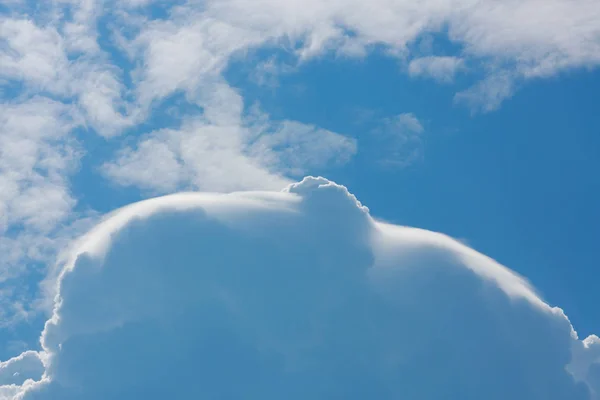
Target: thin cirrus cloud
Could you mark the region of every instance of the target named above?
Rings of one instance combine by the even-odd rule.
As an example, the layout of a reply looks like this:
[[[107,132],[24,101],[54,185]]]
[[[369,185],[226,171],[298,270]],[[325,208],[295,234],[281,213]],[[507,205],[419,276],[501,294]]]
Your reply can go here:
[[[489,258],[441,234],[377,222],[347,189],[323,178],[308,177],[280,192],[241,192],[229,194],[183,193],[136,203],[112,214],[80,241],[61,274],[53,313],[42,334],[43,352],[28,352],[0,364],[0,397],[28,399],[234,398],[289,399],[372,398],[566,400],[598,400],[599,339],[593,335],[581,342],[561,309],[548,306],[524,279]]]

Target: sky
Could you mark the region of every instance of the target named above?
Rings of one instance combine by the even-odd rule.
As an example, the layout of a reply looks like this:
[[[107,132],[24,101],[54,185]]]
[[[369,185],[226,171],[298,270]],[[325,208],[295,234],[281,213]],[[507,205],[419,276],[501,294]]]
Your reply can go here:
[[[53,0],[45,2],[7,0],[0,8],[0,399],[197,398],[327,398],[586,399],[600,399],[600,302],[597,242],[600,237],[600,101],[600,3],[595,0],[434,0],[416,3],[405,0],[345,1],[289,0]]]

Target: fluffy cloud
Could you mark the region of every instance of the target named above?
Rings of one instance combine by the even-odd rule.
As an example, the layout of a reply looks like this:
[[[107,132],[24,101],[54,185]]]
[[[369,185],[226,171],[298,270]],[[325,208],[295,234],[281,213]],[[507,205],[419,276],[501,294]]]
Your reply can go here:
[[[32,351],[27,351],[5,362],[0,362],[0,385],[4,386],[21,385],[28,380],[39,379],[42,375],[44,371],[44,366],[41,353]]]
[[[97,44],[95,30],[84,26],[89,23],[93,25],[95,13],[89,8],[93,7],[94,1],[87,1],[73,8],[74,21],[81,19],[85,22],[78,22],[59,20],[61,24],[38,24],[29,18],[0,18],[0,38],[4,45],[0,51],[0,77],[10,82],[17,82],[23,86],[25,94],[36,93],[50,94],[66,103],[71,103],[74,99],[81,108],[82,116],[86,116],[86,122],[99,133],[105,136],[112,136],[121,132],[123,128],[132,124],[137,113],[129,109],[131,115],[123,115],[118,109],[127,107],[122,97],[124,88],[118,77],[118,68],[108,62],[106,55]],[[44,16],[37,15],[41,20]]]
[[[148,2],[108,4],[94,0],[60,0],[37,7],[23,2],[6,3],[7,12],[0,17],[0,98],[3,107],[0,113],[0,249],[4,257],[0,261],[0,279],[19,278],[24,271],[40,273],[41,263],[52,265],[58,248],[67,244],[70,235],[65,228],[77,216],[73,211],[77,202],[70,190],[70,177],[77,169],[90,135],[97,134],[114,142],[115,156],[99,160],[98,164],[106,163],[105,174],[119,184],[132,185],[158,192],[192,187],[218,191],[247,188],[278,188],[290,182],[285,176],[291,171],[298,173],[347,158],[356,151],[354,142],[335,133],[291,121],[267,124],[268,131],[279,138],[266,140],[262,131],[250,131],[244,122],[243,101],[219,74],[236,51],[264,40],[244,30],[236,28],[223,21],[200,18],[197,24],[186,24],[187,9],[178,18],[175,11],[164,21],[149,22],[137,8]],[[161,129],[144,125],[137,143],[119,137],[126,130],[148,120],[167,97],[178,91],[185,91],[185,101],[195,106],[195,113],[175,116],[177,129]],[[20,297],[31,297],[19,284],[0,313],[4,325],[25,315]],[[295,150],[292,154],[284,148],[287,143]],[[292,138],[295,132],[306,138]],[[255,140],[253,148],[247,142]]]
[[[81,121],[75,108],[44,97],[35,97],[20,103],[3,102],[0,108],[0,251],[2,255],[0,262],[0,281],[4,282],[0,325],[4,326],[27,316],[28,305],[18,288],[13,288],[4,281],[20,277],[25,273],[34,273],[37,269],[32,264],[39,262],[51,262],[61,245],[65,245],[65,234],[72,219],[72,213],[77,201],[70,192],[68,177],[76,170],[80,155],[78,142],[71,136],[71,131],[80,125]],[[27,262],[32,266],[26,269]]]
[[[42,335],[43,353],[28,353],[0,365],[0,379],[22,366],[37,381],[9,378],[0,392],[23,399],[238,398],[289,399],[369,398],[575,400],[597,399],[599,357],[596,337],[580,341],[561,309],[548,306],[521,276],[442,234],[377,222],[346,189],[322,178],[307,178],[282,192],[244,192],[225,194],[185,193],[144,201],[117,211],[82,239],[60,277],[54,312]]]
[[[276,47],[291,51],[301,62],[329,51],[362,57],[373,47],[385,47],[389,53],[407,61],[409,74],[418,76],[426,74],[443,81],[450,79],[465,59],[483,60],[490,76],[502,75],[512,81],[503,88],[512,88],[515,81],[552,75],[568,69],[597,66],[600,62],[600,29],[596,22],[600,17],[600,7],[596,0],[563,0],[491,1],[453,0],[424,2],[416,6],[409,0],[380,0],[372,5],[356,0],[323,2],[318,1],[226,0],[201,2],[190,1],[168,7],[151,1],[119,2],[108,7],[95,0],[64,0],[57,3],[69,12],[61,13],[51,6],[23,12],[17,6],[14,17],[0,19],[0,34],[5,44],[0,54],[1,73],[4,77],[23,81],[30,87],[52,91],[63,96],[73,96],[84,110],[89,124],[105,136],[111,136],[144,120],[152,104],[178,91],[185,91],[194,100],[193,93],[209,91],[212,81],[218,80],[231,59],[258,47]],[[430,33],[441,33],[461,49],[458,54],[441,56],[437,54],[414,55],[410,49],[412,45]],[[480,102],[474,106],[488,111],[513,92],[509,90],[500,96],[470,96]],[[149,18],[155,8],[164,8],[164,18]]]
[[[568,1],[564,0],[490,1],[453,0],[420,2],[417,6],[410,0],[382,0],[375,3],[366,3],[358,0],[322,2],[297,0],[282,2],[275,0],[248,1],[242,0],[221,0],[207,2],[206,15],[253,32],[261,32],[269,38],[286,37],[299,44],[298,54],[302,57],[319,55],[327,51],[341,51],[352,48],[351,54],[365,54],[372,45],[384,45],[392,54],[411,59],[410,45],[427,33],[440,33],[462,49],[460,56],[478,60],[485,60],[492,70],[500,69],[515,80],[550,76],[572,68],[597,67],[600,62],[600,27],[596,22],[600,17],[600,4],[593,0]],[[451,59],[432,54],[432,58],[414,61],[413,71],[424,71],[434,67],[436,71],[456,69],[456,63],[452,66]]]
[[[46,231],[67,215],[75,202],[69,194],[66,179],[78,159],[76,144],[69,136],[70,131],[78,124],[77,115],[74,109],[63,104],[46,98],[38,97],[24,103],[3,103],[0,112],[0,204],[1,214],[0,231],[4,231],[12,224],[19,223],[42,231]],[[38,202],[39,197],[45,199],[44,204]]]
[[[196,103],[204,109],[201,117],[185,119],[180,129],[162,129],[143,136],[135,146],[123,149],[114,160],[105,164],[103,168],[105,175],[122,185],[128,186],[132,185],[160,193],[165,193],[184,188],[218,191],[226,191],[250,189],[278,189],[290,182],[288,176],[303,175],[306,171],[346,162],[356,151],[355,140],[330,131],[294,121],[272,121],[255,107],[247,116],[243,114],[243,102],[241,96],[226,84],[219,84],[207,93],[199,94]]]

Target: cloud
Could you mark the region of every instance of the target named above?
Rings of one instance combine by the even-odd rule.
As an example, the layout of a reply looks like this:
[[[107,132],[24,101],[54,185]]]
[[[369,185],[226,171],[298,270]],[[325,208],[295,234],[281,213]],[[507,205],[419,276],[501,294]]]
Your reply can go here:
[[[185,120],[179,129],[162,129],[143,136],[135,146],[121,150],[114,161],[108,162],[103,166],[104,174],[117,183],[127,186],[133,185],[159,193],[165,193],[188,188],[204,190],[224,191],[255,189],[277,189],[289,183],[288,176],[303,175],[306,171],[347,162],[356,151],[356,144],[354,140],[334,132],[293,121],[272,121],[255,106],[249,114],[243,115],[243,104],[241,96],[226,84],[218,84],[197,96],[197,104],[203,109],[202,116]]]
[[[4,386],[9,385],[22,385],[27,379],[35,380],[39,380],[42,376],[44,372],[44,366],[42,358],[42,354],[32,351],[27,351],[5,362],[0,362],[0,385]]]
[[[66,0],[33,8],[24,3],[9,4],[11,11],[0,17],[0,80],[3,110],[0,114],[0,247],[4,255],[0,267],[0,280],[21,278],[18,274],[44,269],[43,264],[52,265],[58,249],[69,239],[62,234],[74,231],[68,225],[80,214],[74,212],[77,202],[70,189],[70,178],[78,168],[88,136],[95,133],[112,142],[109,147],[119,149],[112,162],[108,157],[98,161],[106,164],[105,175],[124,185],[133,185],[161,193],[183,188],[197,188],[222,191],[247,188],[278,188],[288,183],[287,172],[302,173],[306,170],[346,160],[355,150],[353,141],[330,131],[286,120],[266,125],[273,138],[268,139],[258,130],[250,131],[244,122],[243,99],[222,79],[221,72],[234,54],[264,40],[262,36],[231,25],[221,20],[206,18],[196,9],[192,13],[202,17],[188,25],[188,8],[178,13],[174,9],[165,20],[147,21],[143,2],[112,4],[89,0]],[[148,128],[148,122],[167,97],[183,90],[185,102],[202,109],[202,118],[185,112],[174,117],[177,127],[172,129]],[[3,321],[11,321],[23,314],[21,301],[15,302],[4,307]],[[143,123],[138,143],[118,137],[128,129]],[[294,132],[306,134],[307,138],[292,138]],[[296,150],[292,153],[284,148],[286,142]],[[246,141],[257,140],[253,149]]]
[[[468,89],[458,93],[454,97],[455,103],[462,103],[468,105],[473,112],[489,112],[498,109],[503,101],[513,95],[515,88],[515,77],[510,74],[503,72],[498,72],[489,76],[474,86]]]
[[[423,141],[422,137],[425,130],[418,118],[412,113],[402,113],[393,117],[385,118],[382,120],[378,127],[373,130],[371,140],[376,144],[375,147],[378,151],[377,161],[381,164],[389,166],[402,167],[408,166],[415,162],[423,156]]]
[[[35,97],[24,102],[18,103],[5,102],[0,109],[0,246],[3,256],[0,265],[0,280],[5,280],[16,276],[25,271],[23,264],[24,260],[35,261],[48,261],[57,249],[54,242],[58,226],[69,222],[76,201],[70,193],[68,177],[76,168],[80,155],[78,143],[69,135],[81,122],[75,109],[50,99],[41,97]],[[11,318],[3,313],[3,318]]]
[[[143,61],[134,72],[137,100],[144,108],[159,101],[178,91],[184,91],[192,103],[204,91],[209,91],[216,84],[223,84],[221,74],[232,56],[264,43],[266,39],[260,32],[249,30],[218,18],[213,18],[201,12],[201,8],[187,5],[183,7],[171,9],[170,19],[153,21],[148,24],[144,21],[136,21],[141,25],[139,33],[132,41],[125,41],[124,46]]]
[[[596,22],[600,16],[600,6],[593,0],[508,1],[500,4],[491,0],[475,2],[468,0],[431,2],[415,5],[409,0],[380,0],[372,5],[357,0],[322,2],[318,1],[228,0],[178,3],[165,9],[165,18],[150,19],[147,7],[158,7],[150,1],[118,2],[105,6],[94,0],[60,2],[68,12],[60,14],[51,6],[35,10],[30,18],[26,12],[0,21],[0,33],[6,45],[0,55],[2,74],[12,79],[23,79],[28,85],[78,97],[78,102],[86,111],[91,125],[103,135],[110,136],[142,121],[152,104],[178,91],[194,92],[220,77],[230,60],[256,48],[276,48],[292,53],[302,62],[329,52],[362,57],[372,48],[383,48],[403,61],[408,60],[408,73],[419,76],[426,74],[445,81],[451,78],[463,59],[476,60],[478,64],[491,64],[507,76],[519,79],[550,76],[574,68],[596,67],[600,62],[600,29]],[[441,56],[434,54],[412,60],[411,45],[424,36],[440,33],[460,49],[460,54]],[[115,64],[115,58],[124,55],[132,65]],[[109,37],[101,37],[100,27],[109,31]],[[482,102],[490,97],[478,97]]]
[[[425,34],[439,33],[461,48],[461,56],[491,64],[516,78],[546,77],[574,68],[597,67],[600,62],[600,28],[596,22],[600,16],[600,5],[592,0],[567,1],[563,0],[540,1],[536,0],[499,2],[491,0],[474,2],[469,0],[426,2],[415,6],[414,2],[402,0],[382,0],[375,3],[366,3],[358,1],[336,1],[324,3],[317,1],[287,1],[265,0],[249,2],[242,0],[208,1],[207,15],[254,32],[261,32],[268,37],[285,37],[300,44],[299,54],[304,57],[317,55],[344,47],[369,49],[375,45],[382,45],[402,59],[411,57],[409,46]],[[416,61],[417,65],[426,61]]]
[[[119,73],[118,67],[110,64],[97,42],[95,29],[89,30],[99,11],[95,11],[95,1],[88,0],[77,4],[73,9],[74,21],[64,21],[58,26],[48,24],[40,26],[30,19],[22,18],[0,18],[0,38],[4,45],[0,50],[0,77],[23,85],[26,93],[39,93],[50,94],[56,99],[68,104],[75,100],[75,104],[80,106],[87,123],[103,136],[113,136],[134,123],[139,113],[133,106],[125,116],[118,110],[127,107],[123,97],[124,88],[118,77]]]
[[[355,0],[349,2],[287,1],[262,0],[250,2],[239,0],[209,1],[202,5],[192,2],[167,8],[165,18],[150,20],[144,7],[153,7],[152,2],[141,1],[115,4],[111,7],[104,7],[94,0],[61,2],[70,11],[59,18],[52,7],[35,10],[32,19],[25,17],[3,18],[0,22],[0,33],[6,45],[0,56],[3,77],[25,81],[28,86],[75,98],[85,112],[89,125],[104,136],[113,136],[145,119],[153,104],[181,90],[193,95],[219,79],[229,62],[249,50],[263,47],[287,50],[303,61],[330,52],[364,57],[372,47],[383,47],[402,60],[408,60],[408,73],[417,76],[427,75],[447,82],[466,60],[473,59],[480,63],[491,64],[510,80],[549,76],[571,68],[594,67],[600,63],[599,29],[595,22],[600,16],[600,8],[594,0],[580,0],[574,3],[567,0],[507,2],[501,4],[491,1],[473,2],[469,0],[433,2],[414,7],[413,2],[381,0],[374,7]],[[461,48],[460,55],[439,56],[434,54],[414,59],[409,49],[414,42],[430,33],[441,33]],[[474,107],[489,110],[496,108],[505,96],[471,96],[468,105],[480,100]],[[115,62],[114,56],[124,56],[131,66]],[[99,27],[109,31],[109,37],[100,39]],[[277,66],[269,65],[269,70],[276,70]],[[109,14],[112,24],[105,23]]]
[[[464,66],[464,61],[458,57],[448,56],[427,56],[411,60],[408,66],[409,75],[413,77],[429,77],[443,83],[452,82],[456,73]]]
[[[307,124],[287,120],[275,122],[265,119],[263,124],[251,124],[249,134],[252,138],[250,144],[250,153],[267,165],[273,170],[280,171],[288,176],[302,176],[307,172],[337,165],[342,165],[349,161],[357,151],[356,140],[331,131]]]
[[[226,0],[205,2],[201,8],[192,2],[172,8],[168,18],[144,25],[137,17],[139,33],[128,45],[145,61],[135,71],[137,90],[140,100],[144,105],[180,90],[192,91],[219,76],[231,60],[257,48],[282,50],[295,56],[299,65],[313,58],[329,53],[363,57],[374,48],[383,49],[408,65],[407,72],[413,76],[429,76],[441,82],[448,82],[470,60],[475,65],[490,65],[489,69],[500,73],[511,81],[550,76],[575,68],[597,67],[600,62],[600,31],[594,22],[600,15],[600,6],[592,0],[581,0],[575,3],[564,0],[509,2],[499,3],[492,1],[473,2],[469,0],[423,3],[416,8],[412,2],[403,0],[382,0],[372,6],[353,0],[349,2],[287,1],[264,0],[258,1]],[[440,34],[458,48],[457,54],[443,55],[432,54],[416,58],[411,49],[415,42],[432,33]],[[465,104],[477,109],[493,110],[509,95],[499,96],[474,96]],[[257,63],[257,75],[262,78],[266,66],[270,76],[276,75],[278,68],[289,69],[290,64]],[[484,82],[471,90],[479,91],[478,87],[497,74],[484,69]]]
[[[52,227],[67,215],[75,202],[69,194],[65,175],[73,170],[73,164],[77,164],[78,154],[76,144],[68,135],[79,123],[77,113],[73,108],[47,98],[37,97],[23,103],[3,103],[0,112],[0,191],[0,207],[5,211],[1,214],[4,220],[0,227],[6,229],[7,225],[18,223],[44,231]]]
[[[573,400],[597,399],[599,357],[595,336],[580,342],[562,310],[546,305],[523,277],[443,234],[377,222],[347,189],[323,178],[308,177],[280,192],[242,192],[227,194],[183,193],[136,203],[116,212],[81,239],[61,274],[54,312],[42,335],[43,353],[25,353],[21,357],[31,359],[38,382],[1,386],[0,393],[18,393],[19,399],[238,398],[289,399],[369,398]],[[26,366],[15,358],[0,366],[11,366]],[[41,380],[38,358],[46,368]]]
[[[0,21],[0,37],[4,44],[0,53],[0,73],[2,77],[27,81],[39,89],[60,92],[66,91],[65,83],[61,75],[68,67],[69,62],[66,55],[62,38],[58,32],[51,27],[39,28],[34,22],[25,19],[3,18]]]
[[[4,328],[27,320],[38,311],[35,302],[37,295],[36,290],[23,283],[32,277],[38,277],[52,271],[56,258],[74,236],[89,228],[91,214],[82,209],[76,211],[78,202],[71,190],[70,177],[77,172],[83,151],[80,143],[73,133],[84,125],[84,120],[78,108],[41,95],[29,98],[1,102],[0,111],[0,255],[0,281],[2,285],[0,300],[0,327]]]
[[[201,120],[190,120],[177,130],[167,129],[158,131],[142,138],[135,148],[128,148],[120,152],[116,160],[104,165],[103,170],[107,177],[123,186],[135,186],[159,193],[165,193],[184,188],[211,189],[217,191],[227,191],[252,188],[252,187],[269,188],[279,187],[287,182],[286,178],[276,172],[272,173],[256,160],[243,154],[244,146],[241,140],[242,134],[238,127],[211,125]]]
[[[356,142],[335,132],[283,117],[259,126],[250,124],[244,101],[223,77],[229,65],[254,50],[285,54],[280,63],[257,63],[258,78],[300,69],[306,62],[326,54],[361,57],[382,49],[418,75],[427,74],[439,79],[450,79],[459,58],[470,65],[485,65],[481,81],[457,94],[455,100],[476,110],[491,111],[512,95],[518,85],[532,78],[547,77],[576,68],[596,68],[600,62],[600,5],[595,0],[497,1],[446,0],[419,4],[406,0],[378,0],[373,4],[355,0],[338,1],[218,0],[166,3],[145,0],[121,2],[92,0],[62,0],[38,6],[18,0],[6,3],[6,12],[0,19],[0,94],[14,121],[27,108],[36,107],[35,116],[46,119],[44,133],[27,136],[27,145],[12,154],[33,151],[22,159],[12,156],[4,159],[0,178],[1,248],[12,265],[28,266],[29,260],[42,261],[56,250],[56,233],[72,215],[77,200],[69,191],[69,177],[85,149],[79,146],[73,130],[87,130],[111,141],[108,147],[118,149],[112,158],[99,160],[106,176],[123,185],[137,186],[158,194],[184,188],[224,191],[235,189],[276,188],[289,182],[290,177],[346,162],[356,151]],[[459,50],[442,57],[433,52],[417,59],[412,46],[426,35],[439,35]],[[173,124],[155,125],[172,97],[181,96],[186,106]],[[377,158],[409,161],[420,155],[418,135],[413,132],[401,148],[416,150]],[[0,132],[4,153],[19,141],[13,128]],[[122,138],[122,134],[134,129],[139,138]],[[2,276],[14,275],[15,270],[2,268]]]
[[[152,1],[136,1],[103,6],[95,0],[61,2],[68,12],[58,15],[52,6],[42,8],[31,14],[17,12],[0,20],[0,34],[5,45],[0,53],[1,74],[5,80],[22,82],[28,90],[49,91],[66,103],[74,102],[88,126],[104,136],[112,137],[146,120],[158,104],[176,93],[184,92],[187,103],[196,104],[217,85],[224,85],[222,73],[231,60],[257,48],[273,48],[293,53],[300,63],[328,52],[365,56],[373,46],[383,47],[391,54],[408,61],[408,73],[414,76],[429,76],[442,81],[449,81],[467,58],[493,65],[492,72],[477,85],[458,94],[456,101],[484,111],[493,110],[514,91],[515,80],[551,75],[570,68],[596,66],[600,60],[597,19],[600,9],[596,1],[584,0],[574,3],[563,0],[554,0],[541,3],[536,0],[498,4],[492,1],[473,2],[468,0],[433,2],[414,7],[413,2],[382,0],[374,6],[357,1],[344,2],[252,1],[233,0],[184,3],[165,8],[165,17],[151,20],[145,7],[153,7]],[[461,47],[460,57],[431,55],[412,59],[411,44],[423,36],[437,32],[446,34],[451,41]],[[163,153],[169,144],[164,142],[157,145]],[[130,166],[144,166],[144,162],[132,162]],[[271,74],[278,66],[267,64]],[[320,135],[328,143],[332,135]],[[153,135],[154,142],[166,135]],[[295,143],[308,140],[297,136]],[[121,153],[131,152],[127,144]],[[195,176],[178,172],[177,176]],[[105,22],[110,13],[111,25]]]

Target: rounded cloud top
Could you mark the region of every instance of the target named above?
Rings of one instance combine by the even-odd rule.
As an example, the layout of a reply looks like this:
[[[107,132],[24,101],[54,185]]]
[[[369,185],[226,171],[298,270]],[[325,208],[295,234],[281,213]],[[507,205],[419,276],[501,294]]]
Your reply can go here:
[[[432,232],[380,223],[369,217],[368,210],[344,187],[321,177],[308,177],[280,192],[240,192],[228,194],[185,193],[144,201],[115,212],[83,239],[61,276],[54,312],[42,335],[43,353],[30,352],[0,365],[0,376],[5,377],[0,397],[30,399],[161,399],[165,398],[250,399],[363,399],[378,398],[459,399],[586,400],[597,399],[599,358],[595,338],[579,341],[564,314],[541,301],[525,280],[494,261],[445,236]],[[13,376],[21,366],[26,373],[21,380]]]
[[[328,200],[339,201],[340,206],[346,202],[355,206],[364,213],[368,213],[369,209],[361,204],[355,196],[349,192],[345,186],[337,184],[323,177],[319,177],[307,176],[299,182],[290,185],[283,191],[286,192],[299,194],[305,198],[313,199],[321,194],[321,198],[327,198]]]

